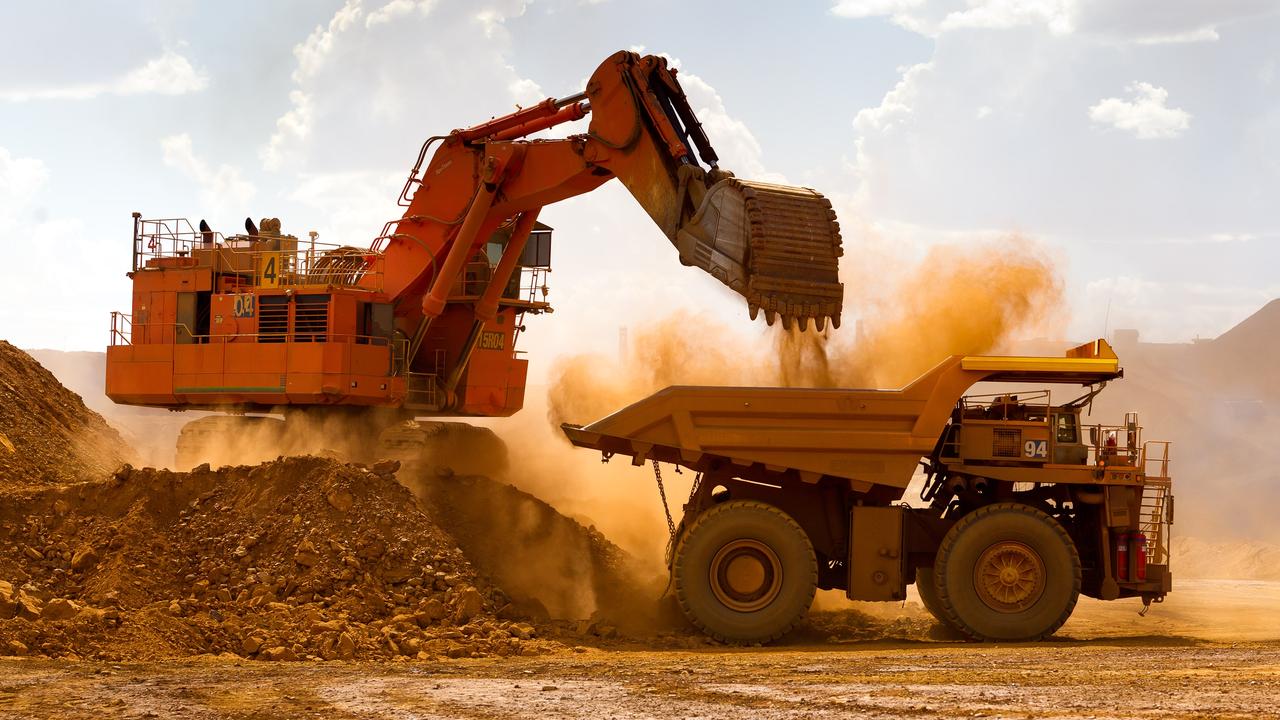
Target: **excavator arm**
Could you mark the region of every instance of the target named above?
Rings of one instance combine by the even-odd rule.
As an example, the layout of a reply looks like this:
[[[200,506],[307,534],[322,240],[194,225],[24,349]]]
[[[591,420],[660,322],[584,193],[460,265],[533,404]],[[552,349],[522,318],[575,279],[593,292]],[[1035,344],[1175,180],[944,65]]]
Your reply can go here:
[[[837,264],[841,251],[839,228],[828,200],[813,190],[740,180],[719,166],[719,159],[665,58],[622,51],[605,60],[593,73],[583,94],[539,104],[426,142],[400,196],[405,215],[389,224],[374,246],[385,251],[383,286],[396,302],[396,315],[416,327],[414,349],[433,319],[443,312],[451,288],[468,259],[497,229],[510,227],[513,232],[488,288],[476,305],[476,331],[494,316],[501,288],[505,287],[542,206],[588,192],[617,177],[677,249],[683,264],[698,266],[746,298],[752,319],[762,310],[770,325],[780,316],[786,325],[839,324],[842,296]],[[532,133],[590,116],[587,132],[562,139],[526,140]],[[439,143],[424,169],[428,149]]]

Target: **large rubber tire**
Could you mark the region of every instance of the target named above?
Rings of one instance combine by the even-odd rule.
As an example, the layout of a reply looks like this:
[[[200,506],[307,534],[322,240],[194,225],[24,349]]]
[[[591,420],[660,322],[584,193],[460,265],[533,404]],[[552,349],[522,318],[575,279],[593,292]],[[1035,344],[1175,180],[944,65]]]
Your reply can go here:
[[[934,578],[934,569],[930,567],[921,567],[916,569],[916,578],[915,585],[923,606],[939,623],[948,628],[959,630],[956,626],[948,619],[939,600]]]
[[[1078,553],[1068,533],[1057,521],[1037,509],[1017,503],[1003,503],[983,507],[968,514],[953,526],[941,542],[934,568],[934,586],[940,610],[952,625],[971,638],[982,641],[1035,641],[1052,634],[1070,617],[1079,596],[1081,584],[1081,566]]]
[[[683,535],[674,553],[673,573],[676,598],[684,615],[698,628],[719,641],[737,643],[763,643],[778,639],[791,630],[807,614],[817,587],[818,571],[815,553],[807,534],[790,516],[769,504],[753,501],[730,501],[711,507],[695,519]]]

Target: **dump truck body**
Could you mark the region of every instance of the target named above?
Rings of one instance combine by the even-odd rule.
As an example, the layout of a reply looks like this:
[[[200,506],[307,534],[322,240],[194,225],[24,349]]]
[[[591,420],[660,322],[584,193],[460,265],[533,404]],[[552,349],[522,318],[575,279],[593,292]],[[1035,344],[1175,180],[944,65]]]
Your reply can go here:
[[[852,600],[902,600],[908,584],[932,573],[954,530],[963,530],[966,538],[1021,529],[1037,540],[992,540],[990,553],[965,560],[982,564],[948,576],[954,582],[965,573],[976,586],[984,568],[991,573],[983,605],[999,622],[976,625],[938,613],[974,637],[1021,640],[1053,632],[1071,608],[1049,618],[1011,620],[1021,603],[1037,608],[1044,592],[1079,593],[1106,599],[1129,596],[1158,601],[1171,587],[1166,548],[1171,509],[1167,443],[1144,442],[1135,415],[1116,426],[1083,426],[1079,411],[1097,390],[1074,402],[1055,404],[1048,390],[1025,394],[965,395],[976,383],[1102,385],[1123,375],[1118,360],[1104,340],[1074,348],[1061,358],[952,356],[901,390],[670,387],[588,426],[563,427],[573,444],[631,458],[633,463],[673,462],[701,473],[672,546],[671,569],[677,573],[685,534],[716,506],[736,500],[777,510],[800,528],[814,555],[817,587],[844,589]],[[723,562],[737,562],[740,578],[782,576],[787,568],[764,545]],[[897,505],[919,468],[925,469],[924,508]],[[723,579],[709,566],[711,596],[725,604],[733,575],[725,564]],[[1067,591],[1057,587],[1056,574],[1074,577]],[[1139,569],[1137,553],[1126,549],[1141,542],[1144,556]],[[1044,563],[1049,555],[1061,559],[1057,570]],[[744,505],[762,523],[772,519]],[[1045,544],[1045,557],[1036,556],[1036,542]],[[736,639],[761,639],[747,631]],[[776,537],[790,543],[780,525]]]

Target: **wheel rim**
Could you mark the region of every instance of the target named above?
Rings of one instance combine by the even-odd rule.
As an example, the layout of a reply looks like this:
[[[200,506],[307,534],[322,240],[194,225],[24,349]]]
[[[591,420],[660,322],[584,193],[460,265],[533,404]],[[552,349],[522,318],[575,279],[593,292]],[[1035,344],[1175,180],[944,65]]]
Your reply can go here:
[[[753,612],[769,605],[780,593],[782,582],[782,567],[777,555],[768,545],[753,539],[739,539],[726,544],[715,555],[710,565],[709,576],[711,588],[717,599],[728,608],[740,612]]]
[[[1041,597],[1045,588],[1046,577],[1043,560],[1037,552],[1027,545],[1017,541],[1003,541],[992,545],[983,552],[976,564],[974,576],[975,587],[982,602],[990,608],[1003,613],[1016,613],[1033,606]]]

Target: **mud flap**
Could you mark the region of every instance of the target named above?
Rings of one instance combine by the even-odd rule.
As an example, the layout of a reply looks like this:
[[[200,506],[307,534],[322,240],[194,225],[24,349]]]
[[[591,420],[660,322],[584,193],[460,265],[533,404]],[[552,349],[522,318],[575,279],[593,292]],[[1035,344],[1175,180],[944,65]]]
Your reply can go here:
[[[849,572],[847,595],[851,600],[882,601],[896,601],[905,598],[906,581],[904,543],[904,509],[899,507],[854,506],[850,515]]]

